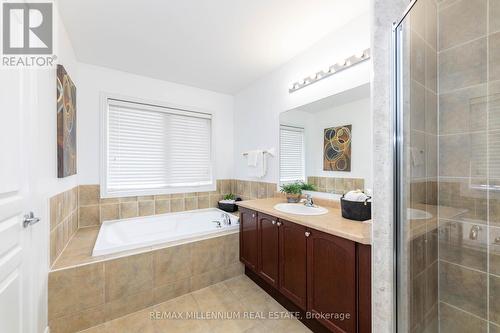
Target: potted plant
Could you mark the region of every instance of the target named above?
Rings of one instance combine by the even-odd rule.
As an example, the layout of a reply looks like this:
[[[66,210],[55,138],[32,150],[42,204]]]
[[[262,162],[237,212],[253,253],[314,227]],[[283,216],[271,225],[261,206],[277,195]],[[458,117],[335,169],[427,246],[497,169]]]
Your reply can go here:
[[[223,210],[227,212],[234,212],[238,210],[238,206],[234,203],[237,201],[241,201],[241,199],[237,197],[236,198],[236,194],[230,193],[223,196],[223,200],[220,200],[218,203],[219,209]]]
[[[312,191],[316,190],[315,189],[314,185],[302,182],[296,182],[292,183],[281,185],[280,193],[281,192],[286,194],[287,200],[290,203],[298,203],[300,200],[302,193],[303,190]]]

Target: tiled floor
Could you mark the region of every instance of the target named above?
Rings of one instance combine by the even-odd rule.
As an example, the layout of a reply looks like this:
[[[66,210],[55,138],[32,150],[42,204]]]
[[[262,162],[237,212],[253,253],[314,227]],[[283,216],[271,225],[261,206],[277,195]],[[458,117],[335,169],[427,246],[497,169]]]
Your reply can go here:
[[[191,333],[246,332],[271,332],[275,333],[284,332],[290,333],[299,332],[311,332],[303,324],[296,319],[286,318],[287,310],[244,275],[237,277],[179,297],[152,307],[100,325],[81,332],[84,333],[178,333],[187,332]],[[166,314],[180,318],[189,314],[220,316],[225,314],[227,319],[166,319]],[[151,319],[152,312],[158,313],[158,319]],[[284,316],[278,320],[279,314]],[[238,313],[240,318],[236,319]],[[252,319],[247,317],[253,315]]]

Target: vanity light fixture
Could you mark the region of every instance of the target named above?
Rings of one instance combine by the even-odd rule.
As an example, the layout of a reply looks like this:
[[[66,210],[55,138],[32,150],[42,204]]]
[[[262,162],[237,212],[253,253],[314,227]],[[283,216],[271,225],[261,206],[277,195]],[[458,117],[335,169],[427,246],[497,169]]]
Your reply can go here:
[[[320,71],[312,75],[292,84],[289,89],[289,93],[292,93],[296,91],[319,81],[332,75],[356,65],[369,59],[370,57],[370,48],[368,48],[358,54],[349,57],[329,67],[328,69]]]

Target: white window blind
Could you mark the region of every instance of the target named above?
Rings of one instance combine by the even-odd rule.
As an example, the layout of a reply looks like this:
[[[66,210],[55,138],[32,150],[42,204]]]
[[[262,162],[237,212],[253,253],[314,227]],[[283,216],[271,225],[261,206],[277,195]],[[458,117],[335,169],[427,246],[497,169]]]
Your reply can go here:
[[[280,182],[285,183],[295,181],[305,181],[305,164],[304,141],[304,129],[295,127],[280,125]]]
[[[106,172],[106,193],[110,194],[115,193],[132,192],[164,193],[173,192],[173,189],[198,187],[212,184],[211,123],[211,115],[206,114],[138,103],[108,99],[107,105]]]

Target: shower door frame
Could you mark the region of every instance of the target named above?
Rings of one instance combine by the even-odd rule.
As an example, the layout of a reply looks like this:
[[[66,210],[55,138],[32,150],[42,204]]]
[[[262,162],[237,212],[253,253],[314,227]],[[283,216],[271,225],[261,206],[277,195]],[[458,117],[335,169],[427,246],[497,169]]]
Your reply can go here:
[[[401,262],[404,243],[404,237],[402,223],[407,223],[406,214],[403,214],[406,210],[404,195],[406,189],[403,175],[404,161],[403,157],[404,149],[403,132],[404,128],[403,117],[403,84],[402,75],[403,71],[402,62],[402,36],[401,25],[407,17],[418,0],[412,0],[400,18],[393,23],[392,32],[392,48],[391,52],[392,72],[392,96],[391,101],[392,105],[393,127],[392,131],[393,141],[393,200],[394,204],[393,209],[393,312],[393,326],[396,332],[409,332],[409,318],[406,311],[406,306],[408,299],[403,293],[400,287],[405,286]],[[410,287],[406,285],[407,289]]]

